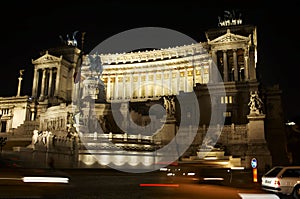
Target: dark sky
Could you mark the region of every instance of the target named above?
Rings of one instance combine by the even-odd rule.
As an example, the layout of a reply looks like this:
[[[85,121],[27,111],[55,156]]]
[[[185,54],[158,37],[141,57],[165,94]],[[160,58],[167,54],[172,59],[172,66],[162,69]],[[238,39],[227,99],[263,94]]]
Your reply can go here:
[[[41,50],[60,45],[59,35],[65,36],[75,31],[86,32],[84,51],[88,53],[98,44],[109,37],[126,30],[134,28],[150,26],[168,28],[184,33],[197,41],[205,41],[204,31],[210,28],[216,28],[218,23],[218,16],[222,16],[225,10],[237,9],[241,11],[244,24],[252,24],[257,26],[258,36],[258,56],[257,71],[262,78],[264,84],[279,84],[283,92],[283,104],[287,120],[300,114],[300,99],[299,76],[299,37],[300,33],[299,29],[300,19],[296,4],[286,1],[278,3],[252,0],[240,1],[235,0],[195,1],[188,0],[178,1],[160,1],[156,0],[140,1],[113,0],[109,1],[71,1],[67,0],[37,1],[20,1],[10,0],[1,6],[1,63],[2,71],[0,75],[0,96],[15,96],[17,92],[19,69],[25,69],[21,94],[31,95],[33,67],[30,60],[38,57]]]

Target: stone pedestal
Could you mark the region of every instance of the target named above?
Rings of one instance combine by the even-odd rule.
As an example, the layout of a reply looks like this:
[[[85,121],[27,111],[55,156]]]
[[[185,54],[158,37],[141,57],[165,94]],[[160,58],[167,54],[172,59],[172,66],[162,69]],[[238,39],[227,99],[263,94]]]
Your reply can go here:
[[[272,158],[265,139],[264,124],[265,115],[264,114],[260,114],[252,113],[254,114],[249,114],[247,117],[249,121],[248,126],[248,148],[246,153],[245,162],[245,167],[248,168],[252,168],[251,166],[251,162],[252,158],[256,158],[257,162],[257,168],[260,173],[259,174],[259,175],[263,173],[269,168],[272,166]]]
[[[264,114],[263,114],[251,114],[247,116],[247,117],[249,121],[248,126],[248,141],[252,143],[260,143],[265,142],[264,122],[265,116]]]
[[[171,116],[166,116],[160,121],[163,123],[164,123],[161,129],[160,129],[154,134],[153,138],[155,142],[160,142],[160,144],[167,144],[175,137],[176,133],[176,121],[175,117]]]

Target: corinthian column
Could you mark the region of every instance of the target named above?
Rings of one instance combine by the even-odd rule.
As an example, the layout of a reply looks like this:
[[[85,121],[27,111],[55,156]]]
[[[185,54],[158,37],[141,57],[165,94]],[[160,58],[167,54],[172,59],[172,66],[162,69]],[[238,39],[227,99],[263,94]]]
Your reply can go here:
[[[18,85],[17,96],[20,96],[21,86],[22,77],[21,76],[17,79],[19,80]]]
[[[118,91],[119,87],[118,89],[119,86],[118,81],[118,76],[116,73],[115,80],[115,86],[114,95],[114,99],[118,99],[119,96],[118,95],[119,89]]]
[[[184,73],[184,92],[187,92],[188,90],[188,73],[187,68],[185,68]]]
[[[54,95],[57,96],[59,96],[60,92],[59,94],[60,84],[60,76],[61,70],[60,66],[57,67],[56,78],[55,93]]]
[[[142,92],[140,91],[142,91],[141,84],[141,73],[139,73],[138,76],[138,98],[141,98],[142,93],[141,95]]]
[[[156,77],[156,72],[154,72],[153,75],[153,86],[154,84],[153,92],[153,96],[156,97],[157,95],[157,84],[156,80],[157,82]]]
[[[251,76],[249,63],[249,52],[248,48],[244,48],[243,51],[244,49],[244,65],[245,75],[245,79],[246,81],[252,78],[249,77]]]
[[[165,91],[164,86],[164,72],[162,69],[161,74],[161,96],[164,96],[165,94],[164,89]]]
[[[133,73],[131,73],[130,76],[130,92],[129,90],[130,99],[134,98],[133,97],[133,93],[134,89],[133,91],[134,86],[133,77]]]
[[[48,88],[49,86],[48,95],[49,96],[53,95],[52,94],[52,72],[53,72],[52,68],[49,68],[49,83]]]
[[[149,74],[147,71],[146,76],[146,78],[144,83],[143,84],[144,86],[143,87],[145,90],[145,97],[148,97],[151,90],[150,89],[149,78]]]
[[[172,75],[172,70],[170,70],[169,73],[169,85],[168,94],[170,95],[175,94],[172,89],[172,78],[173,80]]]
[[[44,97],[45,87],[46,72],[46,69],[43,69],[42,77],[42,81],[41,90],[40,98],[43,98]]]
[[[176,71],[176,87],[177,91],[176,94],[179,94],[180,90],[180,70],[178,69],[176,69],[177,73]]]
[[[217,51],[213,50],[212,49],[211,54],[212,58],[209,63],[209,65],[211,68],[209,76],[209,82],[213,83],[215,82],[219,82],[220,80],[218,78],[218,69],[217,62],[218,64],[217,59]]]
[[[33,82],[32,95],[33,97],[37,97],[37,88],[39,76],[38,70],[36,67],[34,70],[34,77]]]
[[[122,95],[122,99],[125,100],[126,94],[126,76],[123,72],[123,80],[122,78],[123,82],[122,80],[123,86],[122,84],[123,90]]]
[[[109,73],[107,80],[107,84],[106,95],[107,100],[110,100],[111,94],[111,78]]]
[[[223,68],[224,66],[223,71],[223,77],[224,77],[223,81],[226,82],[228,81],[228,69],[227,56],[227,52],[225,49],[223,52]]]
[[[234,72],[234,81],[238,81],[238,71],[237,60],[237,56],[236,49],[233,49],[233,58]]]
[[[213,67],[212,60],[210,59],[208,60],[209,66],[209,83],[213,83],[214,82],[213,77],[214,73],[213,72]]]

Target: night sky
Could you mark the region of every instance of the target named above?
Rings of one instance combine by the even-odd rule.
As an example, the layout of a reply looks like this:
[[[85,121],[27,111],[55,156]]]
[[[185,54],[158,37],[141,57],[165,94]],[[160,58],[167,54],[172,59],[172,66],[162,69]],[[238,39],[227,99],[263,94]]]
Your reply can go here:
[[[287,1],[276,4],[272,2],[268,4],[258,0],[240,1],[233,0],[211,1],[193,1],[189,0],[179,1],[116,1],[60,1],[56,0],[48,1],[17,1],[11,0],[2,5],[0,14],[1,22],[1,63],[2,71],[0,75],[0,96],[15,96],[17,92],[19,69],[25,69],[22,84],[21,95],[31,95],[33,72],[33,66],[30,61],[39,57],[40,51],[61,44],[59,35],[65,36],[79,30],[79,40],[81,32],[86,32],[84,50],[86,54],[104,40],[123,31],[140,27],[160,27],[172,29],[188,35],[197,41],[205,41],[204,32],[210,28],[217,28],[218,16],[223,16],[225,10],[239,9],[242,14],[243,24],[252,24],[257,26],[258,36],[258,56],[257,71],[265,85],[279,84],[283,92],[283,103],[286,120],[291,119],[300,114],[299,69],[299,39],[300,33],[299,28],[300,20],[298,6]]]

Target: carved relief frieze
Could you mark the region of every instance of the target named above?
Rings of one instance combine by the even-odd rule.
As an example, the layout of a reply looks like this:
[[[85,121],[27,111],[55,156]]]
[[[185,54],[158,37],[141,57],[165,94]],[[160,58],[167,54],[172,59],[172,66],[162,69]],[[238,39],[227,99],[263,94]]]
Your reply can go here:
[[[46,54],[39,58],[35,60],[32,60],[32,64],[42,64],[46,63],[61,62],[62,60],[62,56],[58,57],[48,54],[48,52],[46,52]]]
[[[219,45],[225,43],[249,43],[251,41],[250,34],[249,37],[247,37],[231,33],[229,29],[228,29],[226,34],[219,37],[213,40],[209,41],[208,42],[209,45]]]

